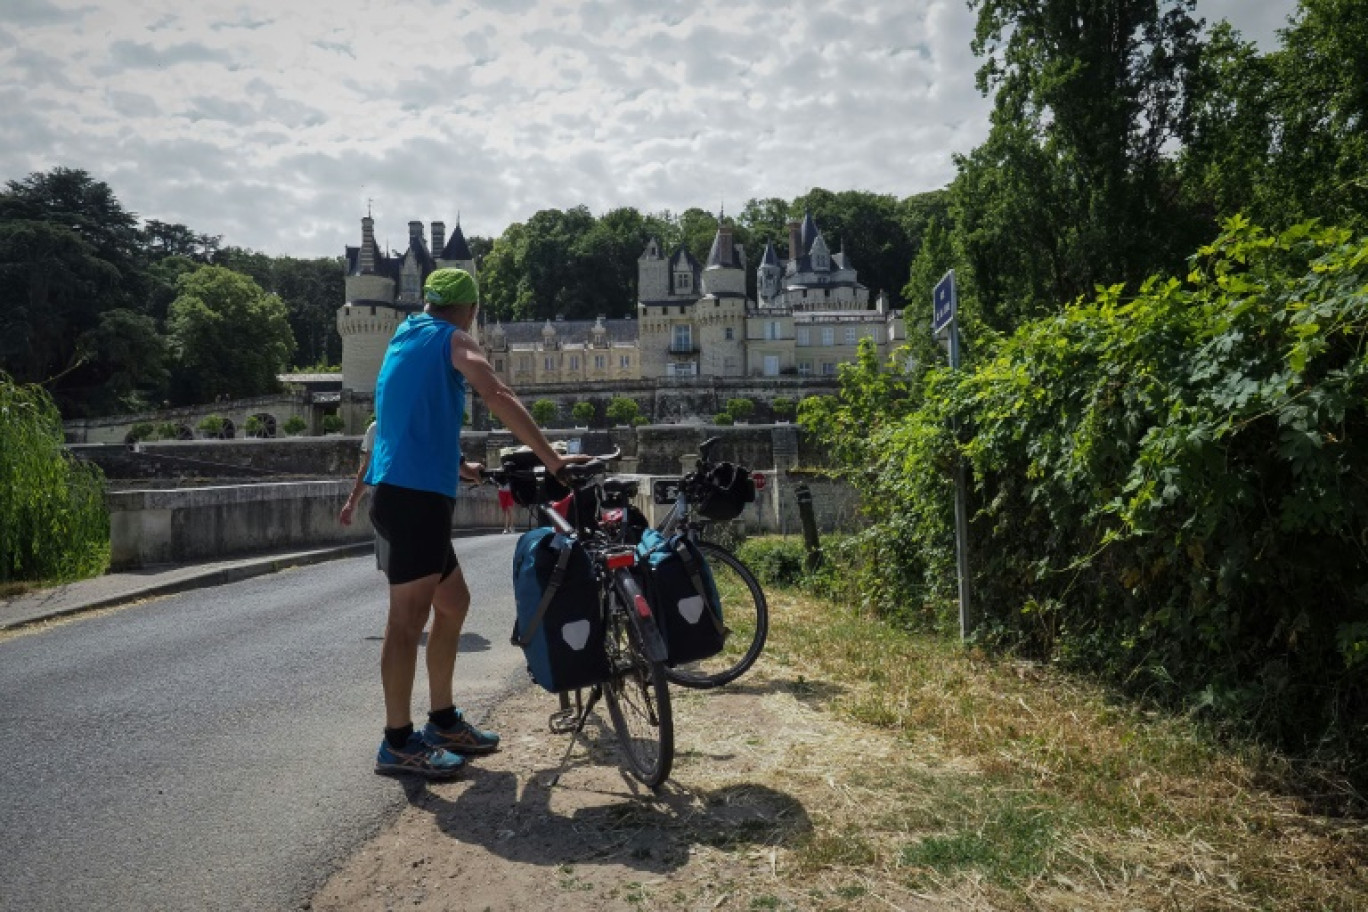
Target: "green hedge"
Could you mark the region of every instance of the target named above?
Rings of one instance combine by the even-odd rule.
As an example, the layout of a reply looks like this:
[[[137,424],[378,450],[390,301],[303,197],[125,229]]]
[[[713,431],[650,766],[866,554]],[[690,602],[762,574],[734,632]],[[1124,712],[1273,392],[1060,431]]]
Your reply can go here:
[[[942,368],[926,371],[906,413],[873,429],[857,481],[875,524],[861,536],[866,598],[906,620],[943,629],[955,626],[952,473],[957,448],[971,465],[972,594],[983,619],[979,639],[1103,674],[1120,684],[1304,753],[1328,748],[1362,765],[1368,749],[1368,243],[1343,231],[1302,224],[1276,237],[1235,219],[1216,242],[1198,252],[1185,279],[1152,278],[1132,294],[1117,286],[1018,329],[957,376]]]

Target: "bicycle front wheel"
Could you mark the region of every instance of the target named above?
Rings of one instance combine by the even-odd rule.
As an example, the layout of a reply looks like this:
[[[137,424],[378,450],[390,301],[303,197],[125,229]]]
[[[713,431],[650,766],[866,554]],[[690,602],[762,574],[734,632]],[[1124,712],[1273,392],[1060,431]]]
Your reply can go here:
[[[728,550],[716,543],[700,540],[697,544],[709,568],[721,601],[723,622],[729,630],[722,652],[706,659],[666,668],[665,673],[669,681],[686,687],[705,689],[727,684],[746,672],[758,658],[765,644],[768,628],[768,608],[762,588],[748,568]]]
[[[648,787],[655,789],[669,777],[674,757],[672,708],[663,663],[648,660],[624,607],[614,603],[609,614],[609,632],[614,664],[614,675],[603,687],[609,713],[630,772]]]

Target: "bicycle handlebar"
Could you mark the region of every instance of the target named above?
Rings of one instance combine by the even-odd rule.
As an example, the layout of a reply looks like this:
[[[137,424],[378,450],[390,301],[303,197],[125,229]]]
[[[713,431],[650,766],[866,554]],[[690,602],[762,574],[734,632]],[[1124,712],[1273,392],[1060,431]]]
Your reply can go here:
[[[598,455],[586,462],[567,463],[564,468],[570,488],[579,488],[584,486],[595,477],[607,473],[609,469],[608,463],[619,458],[621,454],[620,448],[615,448],[612,452]],[[546,474],[546,467],[541,464],[522,466],[506,463],[498,469],[480,469],[480,478],[482,483],[494,482],[499,483],[514,479],[534,480]]]

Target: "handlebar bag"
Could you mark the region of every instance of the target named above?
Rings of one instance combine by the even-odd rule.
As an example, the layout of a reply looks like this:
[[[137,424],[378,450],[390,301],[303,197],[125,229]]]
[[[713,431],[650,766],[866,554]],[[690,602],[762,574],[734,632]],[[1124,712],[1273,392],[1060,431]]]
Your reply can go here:
[[[721,651],[729,631],[723,623],[721,603],[710,569],[696,545],[684,535],[676,535],[667,539],[654,529],[646,529],[637,550],[643,585],[666,641],[667,663],[671,666],[707,658]]]
[[[689,496],[695,510],[706,518],[717,521],[724,521],[736,518],[747,504],[754,502],[756,496],[755,485],[749,469],[730,462],[723,462],[714,465],[703,474],[695,473],[689,484]]]
[[[513,577],[517,614],[511,641],[523,649],[529,674],[538,685],[553,693],[598,684],[610,678],[610,667],[605,644],[605,627],[592,562],[579,543],[555,533],[551,527],[539,527],[522,534],[514,550]]]

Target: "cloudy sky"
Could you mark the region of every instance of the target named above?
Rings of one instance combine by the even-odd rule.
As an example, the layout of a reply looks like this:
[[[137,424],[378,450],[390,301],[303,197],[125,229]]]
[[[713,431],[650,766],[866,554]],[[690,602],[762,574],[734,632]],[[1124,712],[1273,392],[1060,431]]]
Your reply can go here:
[[[359,241],[359,220],[370,204],[381,240],[403,247],[409,219],[459,221],[467,235],[495,236],[541,209],[586,205],[596,215],[622,205],[649,212],[724,205],[734,212],[753,197],[793,198],[814,187],[907,195],[944,186],[953,176],[951,153],[970,151],[986,135],[988,104],[973,88],[972,14],[963,0],[868,0],[864,3],[743,0],[242,0],[233,3],[160,0],[0,0],[0,182],[59,166],[83,169],[109,184],[124,207],[143,218],[179,223],[232,244],[278,255],[330,256]],[[1200,16],[1229,19],[1245,36],[1270,49],[1296,0],[1197,0]]]

